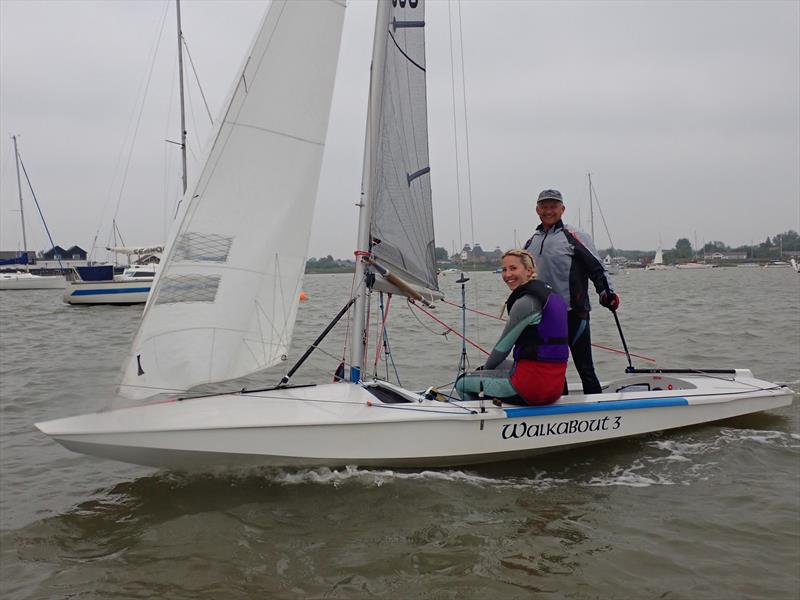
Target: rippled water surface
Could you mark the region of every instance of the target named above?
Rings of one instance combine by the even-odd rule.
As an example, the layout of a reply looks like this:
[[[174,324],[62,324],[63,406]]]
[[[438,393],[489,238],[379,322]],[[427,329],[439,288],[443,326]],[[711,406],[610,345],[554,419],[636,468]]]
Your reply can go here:
[[[0,461],[0,596],[10,599],[91,598],[541,598],[797,599],[800,595],[800,402],[779,410],[683,430],[608,443],[531,460],[458,470],[410,471],[347,469],[252,471],[222,475],[179,475],[72,454],[36,431],[33,422],[97,410],[110,404],[119,370],[142,311],[136,307],[70,307],[62,304],[59,291],[0,292]],[[615,278],[622,297],[620,320],[631,352],[658,360],[633,359],[636,365],[709,368],[748,367],[760,378],[800,386],[800,277],[788,270],[726,268],[709,271],[628,272]],[[389,310],[389,342],[402,383],[411,387],[446,384],[455,377],[462,342],[427,316],[396,300]],[[308,275],[289,362],[246,380],[245,385],[274,385],[346,300],[352,280],[349,275]],[[294,382],[328,380],[342,351],[344,323],[332,333]],[[479,272],[467,285],[468,304],[495,315],[506,293],[498,275]],[[609,348],[621,349],[620,335],[608,311],[593,312],[593,341]],[[502,324],[495,320],[469,317],[467,334],[481,346],[490,347]],[[625,355],[597,348],[594,354],[601,380],[619,375],[627,364]],[[460,311],[445,304],[435,311],[438,318],[460,328]],[[452,274],[441,283],[449,299],[459,303],[461,291]],[[471,364],[482,363],[480,352],[469,349]]]

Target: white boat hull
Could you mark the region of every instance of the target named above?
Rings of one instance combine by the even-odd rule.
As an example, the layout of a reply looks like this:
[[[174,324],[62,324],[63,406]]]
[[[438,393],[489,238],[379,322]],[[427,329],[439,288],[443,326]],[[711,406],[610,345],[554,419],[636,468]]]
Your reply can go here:
[[[47,289],[63,289],[66,283],[65,278],[59,275],[51,276],[42,276],[25,273],[19,274],[3,274],[0,278],[0,290],[24,290]]]
[[[385,403],[363,386],[343,383],[173,400],[125,409],[85,415],[36,424],[39,429],[72,451],[133,463],[182,470],[264,466],[322,466],[441,467],[510,460],[562,449],[718,420],[789,405],[794,394],[789,388],[754,379],[747,371],[738,371],[734,380],[696,376],[677,378],[635,375],[607,386],[610,391],[627,384],[648,384],[652,391],[614,391],[588,396],[566,396],[553,405],[542,407],[495,406],[487,400],[482,413],[480,402],[440,402],[383,383],[379,386],[396,398],[401,395],[410,401]]]
[[[152,279],[137,280],[133,279],[128,281],[73,281],[67,282],[64,292],[63,299],[67,304],[80,305],[115,304],[121,305],[145,304],[152,285]]]

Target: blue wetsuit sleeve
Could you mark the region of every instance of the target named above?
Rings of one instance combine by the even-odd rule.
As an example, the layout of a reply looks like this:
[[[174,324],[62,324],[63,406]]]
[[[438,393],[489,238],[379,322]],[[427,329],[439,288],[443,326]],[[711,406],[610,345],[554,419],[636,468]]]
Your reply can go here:
[[[485,369],[495,369],[505,360],[523,330],[530,325],[537,325],[541,320],[542,316],[540,303],[532,296],[526,295],[519,298],[514,304],[510,312],[508,321],[500,337],[485,364]]]

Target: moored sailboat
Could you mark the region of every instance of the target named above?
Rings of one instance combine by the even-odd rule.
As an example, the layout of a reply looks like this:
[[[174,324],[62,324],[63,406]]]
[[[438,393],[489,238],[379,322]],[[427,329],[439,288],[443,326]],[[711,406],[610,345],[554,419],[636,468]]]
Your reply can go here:
[[[663,254],[662,249],[660,244],[655,254],[653,261],[645,266],[646,270],[667,270],[671,268],[670,266],[664,264],[663,259]]]
[[[114,274],[114,265],[98,265],[74,268],[72,277],[68,280],[63,295],[63,302],[74,305],[96,305],[101,304],[124,305],[142,304],[146,303],[156,272],[158,258],[163,249],[160,245],[152,247],[110,248],[112,251],[138,257],[145,255],[153,258],[154,262],[135,262],[129,265],[119,274]]]
[[[121,254],[127,256],[127,265],[120,274],[115,274],[115,265],[96,265],[72,269],[62,298],[65,303],[73,305],[126,305],[145,304],[150,293],[163,250],[163,246],[126,247],[115,246],[105,248],[116,256]],[[181,140],[178,144],[181,149],[181,170],[182,192],[186,194],[187,184],[187,159],[186,126],[183,61],[183,39],[180,0],[176,0],[177,46]],[[116,236],[116,221],[112,226]]]
[[[603,213],[592,182],[591,173],[588,173],[589,200],[590,226],[590,233],[592,240],[596,243],[594,223],[594,204],[596,203],[601,215],[609,240],[610,247],[606,255],[603,259],[603,264],[607,273],[613,275],[619,274],[623,271],[621,265],[612,259],[611,252],[613,249],[613,242],[611,239],[610,233],[606,225]]]
[[[715,267],[715,265],[710,263],[703,263],[694,261],[690,261],[692,262],[683,263],[676,265],[676,268],[681,269],[687,270],[710,269]]]
[[[42,275],[30,273],[27,246],[27,235],[24,214],[24,206],[20,174],[20,166],[21,160],[17,145],[17,136],[12,136],[15,158],[17,183],[19,198],[19,206],[23,247],[17,258],[5,260],[0,264],[18,266],[14,271],[0,272],[0,290],[62,289],[65,284],[65,278],[61,275]]]
[[[436,390],[412,391],[386,381],[363,377],[370,295],[383,291],[418,302],[433,303],[440,297],[435,269],[425,93],[424,0],[405,3],[379,0],[376,18],[358,239],[356,284],[350,299],[328,329],[353,306],[350,369],[337,370],[338,383],[290,386],[295,367],[273,388],[194,396],[185,392],[199,385],[236,378],[282,362],[288,352],[297,309],[326,132],[344,12],[344,3],[327,0],[296,2],[275,0],[268,10],[236,86],[204,168],[169,239],[162,263],[122,375],[121,394],[142,400],[158,393],[167,395],[132,407],[39,423],[36,427],[71,450],[128,462],[179,469],[260,465],[285,466],[445,466],[506,460],[579,445],[711,421],[791,404],[789,388],[754,378],[748,370],[634,370],[604,386],[601,395],[569,395],[546,407],[521,407],[480,400],[460,401]]]

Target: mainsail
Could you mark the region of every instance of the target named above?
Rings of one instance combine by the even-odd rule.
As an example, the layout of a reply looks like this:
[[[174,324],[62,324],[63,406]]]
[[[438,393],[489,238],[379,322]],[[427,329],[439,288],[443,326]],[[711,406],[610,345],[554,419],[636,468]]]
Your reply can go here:
[[[184,200],[185,212],[172,231],[137,335],[123,370],[120,394],[139,398],[167,391],[182,391],[201,384],[234,378],[277,364],[288,351],[297,309],[328,122],[345,9],[343,0],[272,1],[233,91],[200,176]]]
[[[434,235],[429,164],[424,31],[424,0],[392,1],[386,0],[379,3],[377,18],[364,170],[365,191],[370,207],[370,234],[371,252],[379,262],[410,283],[436,291],[438,287],[435,263]]]

